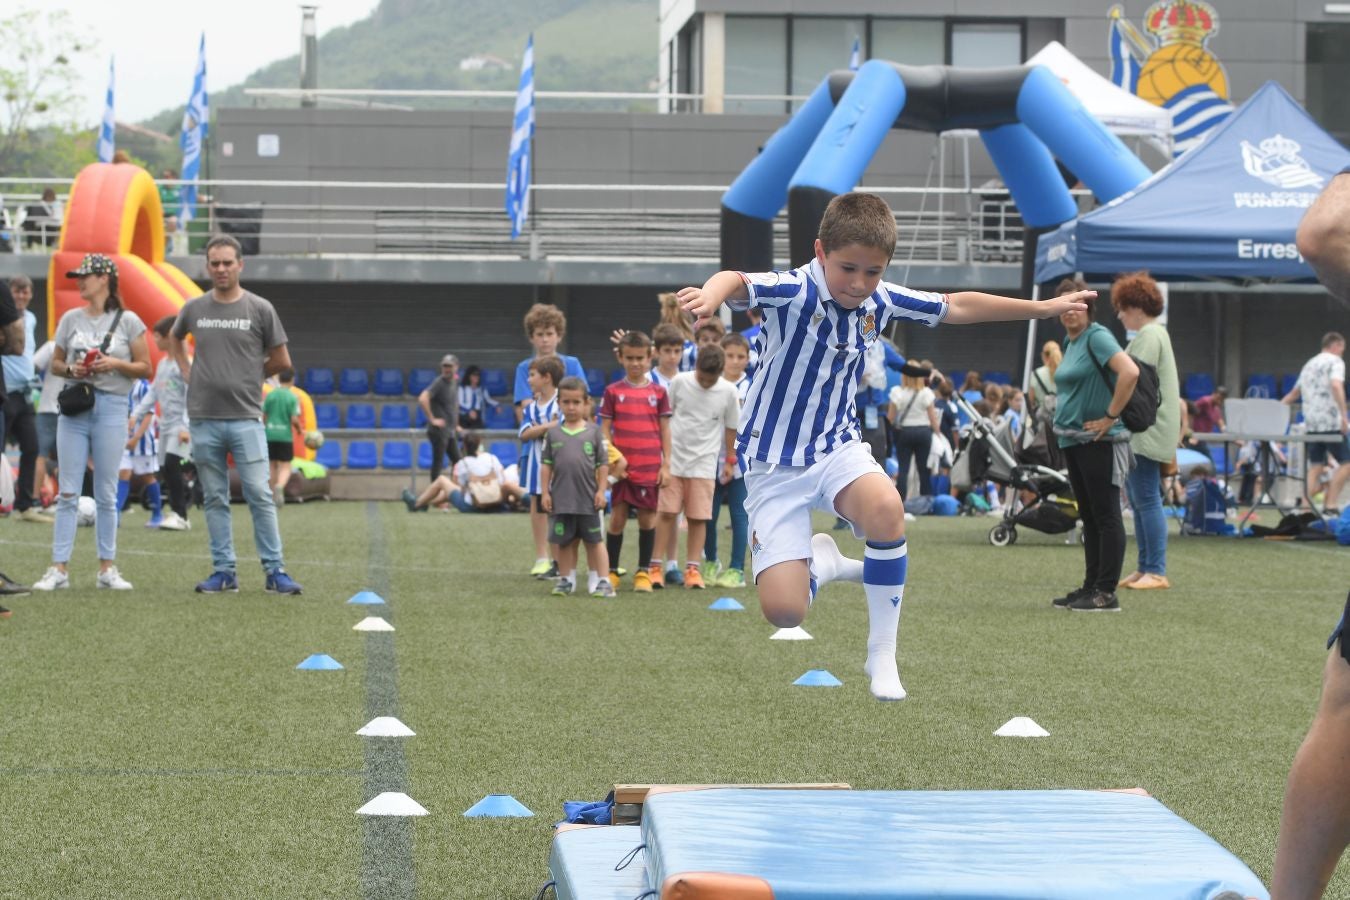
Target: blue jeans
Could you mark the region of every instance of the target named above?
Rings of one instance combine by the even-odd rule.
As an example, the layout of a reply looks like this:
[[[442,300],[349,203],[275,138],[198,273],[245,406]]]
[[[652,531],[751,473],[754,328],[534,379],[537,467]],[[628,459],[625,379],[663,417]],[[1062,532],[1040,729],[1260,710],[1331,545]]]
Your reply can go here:
[[[97,509],[96,535],[99,560],[115,560],[118,518],[117,499],[118,472],[127,437],[127,395],[95,390],[94,408],[85,413],[73,416],[60,415],[57,428],[57,449],[59,465],[59,494],[55,519],[52,556],[54,562],[64,565],[71,559],[77,524],[77,504],[82,488],[88,460],[92,457],[94,497]]]
[[[203,491],[205,516],[214,571],[235,573],[236,561],[233,543],[227,454],[232,455],[253,523],[255,544],[264,570],[270,574],[283,568],[282,546],[269,476],[269,461],[264,428],[261,421],[248,419],[204,419],[191,421],[190,432],[193,457]]]
[[[719,481],[715,486],[710,520],[706,529],[704,556],[706,560],[714,561],[718,559],[717,536],[717,525],[722,504],[727,503],[732,527],[732,549],[728,567],[744,571],[748,536],[748,513],[745,505],[747,494],[744,478],[734,478],[724,485]]]
[[[1136,465],[1128,476],[1126,484],[1127,495],[1134,515],[1135,535],[1138,551],[1138,571],[1148,574],[1164,575],[1166,571],[1166,552],[1168,535],[1166,517],[1163,513],[1159,462],[1136,454]]]

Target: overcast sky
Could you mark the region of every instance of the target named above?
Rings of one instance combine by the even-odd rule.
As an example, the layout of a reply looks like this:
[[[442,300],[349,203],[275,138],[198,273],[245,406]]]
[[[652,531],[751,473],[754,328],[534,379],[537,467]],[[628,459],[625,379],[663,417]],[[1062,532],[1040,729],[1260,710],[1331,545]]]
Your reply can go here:
[[[97,49],[76,61],[86,99],[80,115],[90,128],[101,119],[110,55],[116,55],[116,115],[119,121],[136,122],[188,100],[201,32],[206,34],[208,91],[214,92],[239,83],[249,74],[271,62],[299,52],[301,15],[299,4],[278,0],[237,0],[227,4],[173,0],[125,0],[119,4],[107,0],[49,0],[52,7],[65,9],[98,40]],[[316,0],[319,33],[358,21],[374,10],[379,0]],[[19,0],[25,8],[34,8],[35,0]]]

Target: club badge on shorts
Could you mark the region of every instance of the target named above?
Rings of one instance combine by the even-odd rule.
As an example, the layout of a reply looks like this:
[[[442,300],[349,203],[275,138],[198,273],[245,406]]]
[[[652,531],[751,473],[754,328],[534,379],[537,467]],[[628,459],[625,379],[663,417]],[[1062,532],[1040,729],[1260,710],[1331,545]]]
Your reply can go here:
[[[751,540],[751,552],[756,555],[763,551],[764,548],[758,537],[757,531],[752,531]]]

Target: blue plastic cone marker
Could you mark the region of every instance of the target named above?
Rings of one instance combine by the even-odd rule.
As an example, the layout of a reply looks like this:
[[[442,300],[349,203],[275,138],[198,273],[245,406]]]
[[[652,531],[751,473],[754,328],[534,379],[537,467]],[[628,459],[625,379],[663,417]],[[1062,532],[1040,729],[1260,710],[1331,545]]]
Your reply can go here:
[[[358,605],[385,605],[385,601],[382,597],[375,593],[370,591],[361,591],[349,599],[348,603]]]
[[[313,654],[297,665],[295,669],[302,670],[340,670],[344,668],[340,663],[327,654]]]
[[[804,686],[830,687],[841,686],[842,682],[826,670],[819,669],[817,670],[809,670],[792,683],[795,685]]]
[[[731,611],[744,610],[744,606],[732,597],[722,597],[709,605],[708,610]]]
[[[466,817],[532,817],[534,814],[510,795],[504,794],[489,794],[462,814]]]

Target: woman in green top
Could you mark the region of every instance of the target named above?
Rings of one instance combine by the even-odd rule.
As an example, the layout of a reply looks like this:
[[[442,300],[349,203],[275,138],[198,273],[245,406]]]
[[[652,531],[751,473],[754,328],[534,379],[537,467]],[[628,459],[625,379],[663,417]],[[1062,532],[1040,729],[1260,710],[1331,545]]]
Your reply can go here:
[[[1128,432],[1118,419],[1134,388],[1139,371],[1108,329],[1092,321],[1092,305],[1084,311],[1071,311],[1060,316],[1067,333],[1063,359],[1055,374],[1057,398],[1053,429],[1067,461],[1069,476],[1083,524],[1085,571],[1083,586],[1053,601],[1055,607],[1083,611],[1116,611],[1120,609],[1115,593],[1123,562],[1126,541],[1120,507],[1120,493],[1132,463]],[[1080,289],[1073,278],[1060,284],[1060,295]],[[1104,370],[1114,373],[1114,387],[1109,384],[1110,377]]]
[[[1167,525],[1161,502],[1161,467],[1174,461],[1180,435],[1181,417],[1179,382],[1173,351],[1167,331],[1157,320],[1165,307],[1157,284],[1147,273],[1139,272],[1120,276],[1114,283],[1111,292],[1112,305],[1126,330],[1134,335],[1127,348],[1130,355],[1157,368],[1160,385],[1160,403],[1155,424],[1145,431],[1135,434],[1130,440],[1136,463],[1127,480],[1126,491],[1133,512],[1138,558],[1136,571],[1122,580],[1119,585],[1133,589],[1164,589],[1170,587],[1166,574]]]

